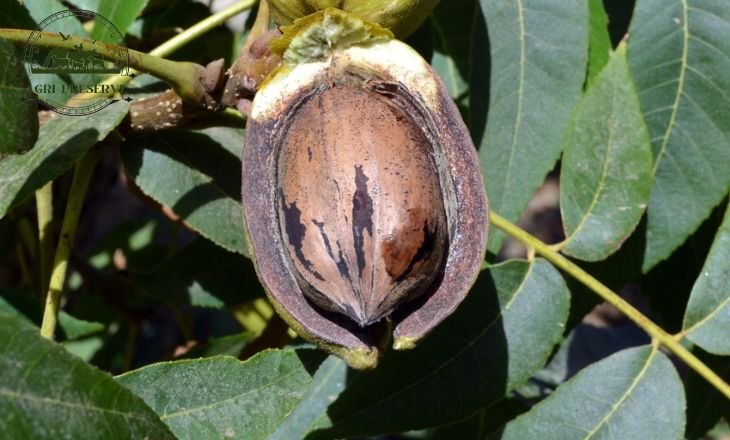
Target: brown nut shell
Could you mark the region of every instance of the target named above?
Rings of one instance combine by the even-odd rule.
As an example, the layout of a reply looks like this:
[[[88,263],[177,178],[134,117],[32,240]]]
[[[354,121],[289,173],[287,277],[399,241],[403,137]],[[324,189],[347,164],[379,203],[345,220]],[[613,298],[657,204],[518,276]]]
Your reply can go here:
[[[283,239],[288,246],[290,262],[305,295],[322,308],[345,315],[363,327],[390,315],[397,306],[424,293],[431,285],[440,270],[448,244],[447,226],[437,169],[426,137],[403,110],[393,104],[390,99],[362,88],[345,85],[334,85],[313,96],[301,105],[283,140],[278,162],[279,218]]]
[[[299,335],[344,358],[354,368],[374,368],[392,327],[395,349],[409,349],[455,310],[475,280],[484,258],[488,227],[487,200],[474,146],[455,106],[438,76],[423,59],[402,42],[389,41],[341,48],[322,59],[285,66],[266,82],[253,101],[243,156],[243,202],[245,219],[258,274],[278,312]],[[371,283],[363,288],[363,279]]]

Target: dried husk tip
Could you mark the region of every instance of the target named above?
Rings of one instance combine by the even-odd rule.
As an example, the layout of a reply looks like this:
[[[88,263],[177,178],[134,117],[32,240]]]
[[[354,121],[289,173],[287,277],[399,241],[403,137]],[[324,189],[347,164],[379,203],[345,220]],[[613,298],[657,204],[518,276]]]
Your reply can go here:
[[[378,24],[383,27],[389,29],[398,38],[403,39],[413,33],[425,20],[432,12],[439,0],[269,0],[273,17],[277,25],[288,25],[301,18],[328,8],[335,8],[349,13],[366,21]]]

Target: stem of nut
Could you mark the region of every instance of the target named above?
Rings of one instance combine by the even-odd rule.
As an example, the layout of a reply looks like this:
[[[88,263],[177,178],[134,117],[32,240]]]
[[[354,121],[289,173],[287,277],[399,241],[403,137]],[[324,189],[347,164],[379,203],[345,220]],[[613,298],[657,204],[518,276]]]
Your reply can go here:
[[[201,80],[203,76],[204,67],[194,63],[186,62],[175,62],[129,49],[129,67],[138,70],[152,74],[169,82],[180,96],[188,102],[206,102],[206,92]],[[57,48],[74,50],[78,47],[82,47],[81,52],[91,53],[92,48],[99,57],[109,61],[114,61],[118,59],[118,47],[113,45],[100,42],[93,43],[90,39],[73,36],[66,37],[65,39],[56,33],[41,32],[34,44],[38,47],[46,49]],[[0,37],[5,39],[17,45],[25,45],[33,32],[28,30],[8,29],[0,29]]]

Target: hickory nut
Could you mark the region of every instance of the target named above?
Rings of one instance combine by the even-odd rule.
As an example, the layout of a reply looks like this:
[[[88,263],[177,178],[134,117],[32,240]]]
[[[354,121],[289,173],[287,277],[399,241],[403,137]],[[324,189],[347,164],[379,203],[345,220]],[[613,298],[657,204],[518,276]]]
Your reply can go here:
[[[465,296],[481,268],[487,237],[487,200],[473,144],[455,106],[434,70],[415,52],[384,29],[332,8],[296,22],[273,47],[282,51],[284,64],[266,80],[253,100],[243,156],[243,206],[249,240],[259,276],[278,312],[299,335],[344,358],[354,368],[374,368],[392,329],[395,349],[408,349],[454,311]]]

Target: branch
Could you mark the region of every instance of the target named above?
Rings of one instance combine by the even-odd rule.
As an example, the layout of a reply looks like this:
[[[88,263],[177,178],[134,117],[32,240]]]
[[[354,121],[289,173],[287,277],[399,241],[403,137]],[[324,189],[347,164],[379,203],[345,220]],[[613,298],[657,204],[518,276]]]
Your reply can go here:
[[[573,277],[618,309],[653,338],[658,341],[723,394],[730,399],[730,386],[719,376],[669,334],[618,295],[577,265],[559,253],[554,249],[494,212],[490,212],[490,220],[493,225],[516,239],[535,252],[541,255],[547,260]]]
[[[149,54],[129,49],[129,66],[132,70],[131,74],[145,72],[167,81],[184,101],[212,110],[217,105],[211,94],[219,85],[222,71],[218,65],[204,67],[196,63],[171,61],[163,58],[193,40],[237,14],[252,7],[257,0],[243,0],[199,22],[152,50]],[[66,39],[55,33],[40,32],[40,37],[33,43],[40,48],[57,48],[76,50],[79,46],[81,52],[94,53],[105,60],[117,62],[120,47],[71,35]],[[0,29],[0,37],[5,39],[16,45],[25,45],[33,31],[13,29]],[[126,85],[134,75],[129,76],[117,76],[101,83],[101,85]],[[215,89],[210,89],[211,84],[215,85]]]
[[[257,0],[241,0],[208,17],[193,25],[174,37],[168,40],[149,52],[149,55],[161,57],[166,57],[181,47],[201,36],[212,29],[220,25],[230,18],[240,13],[253,7]]]
[[[127,49],[129,56],[129,67],[144,72],[149,73],[170,83],[180,97],[189,102],[206,102],[206,92],[201,81],[205,73],[205,68],[195,63],[171,61],[131,49]],[[63,37],[57,33],[41,32],[33,45],[45,49],[57,48],[93,54],[108,61],[120,63],[119,54],[125,48],[75,36]],[[16,45],[22,45],[26,44],[33,31],[14,29],[0,29],[0,38],[3,38]]]

